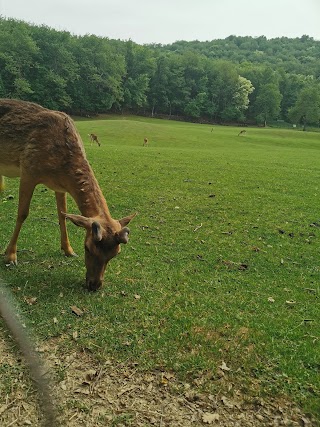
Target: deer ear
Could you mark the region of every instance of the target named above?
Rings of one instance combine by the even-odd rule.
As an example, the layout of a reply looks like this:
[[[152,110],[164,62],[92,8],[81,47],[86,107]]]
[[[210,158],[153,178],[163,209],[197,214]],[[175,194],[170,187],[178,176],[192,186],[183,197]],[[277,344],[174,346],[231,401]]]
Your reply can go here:
[[[93,238],[96,241],[101,241],[102,239],[102,228],[99,222],[95,221],[94,221],[90,218],[85,217],[80,215],[69,214],[63,213],[64,217],[67,219],[71,220],[75,225],[86,229],[87,230],[91,230]]]
[[[124,244],[128,243],[130,230],[126,227],[125,227],[115,234],[118,243],[124,243]]]
[[[135,213],[131,215],[123,218],[119,220],[120,225],[123,227],[124,227],[129,224],[129,222],[138,214],[136,213]]]
[[[77,226],[82,227],[86,229],[88,229],[91,227],[92,223],[92,219],[79,215],[71,214],[67,214],[62,212],[65,218],[70,220]]]
[[[93,239],[98,242],[102,240],[102,228],[99,222],[95,221],[94,221],[91,226]]]

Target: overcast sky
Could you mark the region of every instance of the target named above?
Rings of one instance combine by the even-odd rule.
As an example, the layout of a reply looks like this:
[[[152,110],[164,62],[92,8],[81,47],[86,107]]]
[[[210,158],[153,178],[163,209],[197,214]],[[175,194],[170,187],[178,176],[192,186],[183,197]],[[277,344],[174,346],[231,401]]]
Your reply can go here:
[[[126,40],[130,39],[140,44],[149,43],[159,43],[163,44],[172,43],[177,40],[199,40],[203,41],[226,37],[230,35],[248,36],[257,36],[264,35],[268,38],[281,37],[299,37],[306,34],[320,41],[320,0],[160,0],[156,1],[150,0],[0,0],[0,15],[26,21],[38,25],[42,24],[60,30],[65,30],[77,35],[92,34],[105,37]]]

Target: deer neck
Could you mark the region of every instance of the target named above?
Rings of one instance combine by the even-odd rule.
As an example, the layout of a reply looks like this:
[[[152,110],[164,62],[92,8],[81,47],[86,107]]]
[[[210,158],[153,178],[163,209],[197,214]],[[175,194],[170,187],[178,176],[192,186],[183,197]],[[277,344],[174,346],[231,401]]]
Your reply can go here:
[[[74,179],[69,192],[74,199],[82,215],[89,217],[97,217],[106,219],[108,222],[112,219],[105,199],[98,183],[89,164],[86,161],[81,167],[77,167],[74,171]]]

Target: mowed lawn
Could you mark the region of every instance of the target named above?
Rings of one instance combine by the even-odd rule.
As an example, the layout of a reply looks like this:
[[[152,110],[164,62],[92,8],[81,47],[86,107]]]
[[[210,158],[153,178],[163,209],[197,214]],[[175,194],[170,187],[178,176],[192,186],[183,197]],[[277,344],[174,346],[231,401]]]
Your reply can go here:
[[[97,358],[137,364],[137,369],[165,369],[173,371],[182,378],[197,378],[204,389],[215,390],[222,387],[217,371],[220,366],[230,382],[244,393],[274,396],[282,393],[320,417],[319,397],[320,389],[320,307],[320,256],[320,133],[247,127],[245,135],[238,136],[240,128],[203,125],[133,117],[110,117],[105,119],[77,121],[88,156],[114,219],[136,212],[137,216],[130,225],[130,240],[117,258],[111,261],[106,273],[104,289],[90,294],[84,287],[85,272],[83,243],[84,232],[70,223],[68,227],[72,244],[79,257],[66,259],[61,253],[54,195],[41,186],[36,189],[29,217],[19,237],[18,267],[12,268],[1,264],[0,273],[15,294],[26,323],[40,341],[58,336],[65,352],[73,347],[90,349]],[[0,196],[0,246],[2,253],[13,229],[17,206],[18,180],[7,180],[6,192]],[[102,146],[91,145],[88,136],[90,132],[98,134]],[[69,308],[75,304],[85,314],[78,318]],[[69,213],[78,213],[75,204],[69,199]],[[143,147],[144,136],[148,138],[149,146]]]

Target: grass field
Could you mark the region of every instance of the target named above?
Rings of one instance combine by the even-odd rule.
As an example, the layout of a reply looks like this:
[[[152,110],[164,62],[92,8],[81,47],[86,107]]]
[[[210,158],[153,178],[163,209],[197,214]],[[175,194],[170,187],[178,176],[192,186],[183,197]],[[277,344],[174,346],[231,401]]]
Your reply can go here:
[[[0,272],[17,298],[26,322],[41,341],[56,336],[61,337],[62,350],[73,347],[89,349],[100,360],[111,358],[127,363],[136,363],[140,370],[159,368],[174,371],[180,378],[196,378],[203,388],[214,392],[222,386],[217,375],[217,368],[222,365],[229,381],[244,393],[262,396],[286,395],[320,420],[320,353],[319,262],[320,216],[319,207],[320,185],[320,133],[270,129],[247,129],[246,135],[237,137],[240,129],[137,118],[117,117],[103,120],[77,122],[89,159],[115,219],[138,211],[138,215],[130,224],[130,240],[116,259],[112,260],[106,273],[104,288],[96,293],[88,293],[84,287],[83,230],[68,224],[70,238],[79,258],[64,258],[59,249],[59,236],[54,195],[41,186],[36,189],[30,215],[19,237],[18,267],[12,268],[1,265]],[[0,247],[3,251],[13,229],[17,206],[18,180],[6,180],[6,189],[0,198]],[[98,135],[102,146],[90,145],[88,135],[92,132]],[[79,318],[69,310],[73,304],[86,313]],[[70,198],[69,213],[79,213]],[[149,147],[143,147],[144,136],[149,138]],[[1,387],[10,387],[9,377]],[[30,298],[36,298],[36,303],[27,304]]]

